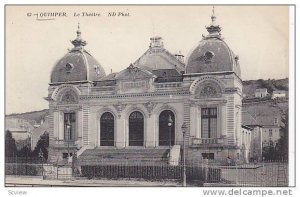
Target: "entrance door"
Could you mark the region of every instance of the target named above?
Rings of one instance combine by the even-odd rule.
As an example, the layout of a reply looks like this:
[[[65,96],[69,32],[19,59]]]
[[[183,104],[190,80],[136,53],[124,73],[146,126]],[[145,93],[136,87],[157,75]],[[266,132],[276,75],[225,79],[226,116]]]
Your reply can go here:
[[[135,111],[131,113],[129,117],[129,146],[143,146],[144,142],[144,118],[142,113],[137,111]]]
[[[175,144],[175,116],[173,112],[169,110],[165,110],[160,114],[159,119],[159,146],[171,146]]]

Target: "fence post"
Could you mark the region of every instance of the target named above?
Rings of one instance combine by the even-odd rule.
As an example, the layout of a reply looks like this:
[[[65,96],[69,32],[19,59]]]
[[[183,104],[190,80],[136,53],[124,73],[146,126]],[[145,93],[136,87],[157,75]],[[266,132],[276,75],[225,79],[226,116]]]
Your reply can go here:
[[[208,181],[208,159],[203,159],[204,165],[204,182],[207,183]]]
[[[16,162],[15,160],[16,166],[16,178],[18,174],[18,165],[17,154],[16,157]]]
[[[239,182],[239,180],[238,177],[239,179],[238,175],[239,177],[238,172],[238,167],[236,163],[235,165],[236,177],[236,181],[235,181],[238,186]]]

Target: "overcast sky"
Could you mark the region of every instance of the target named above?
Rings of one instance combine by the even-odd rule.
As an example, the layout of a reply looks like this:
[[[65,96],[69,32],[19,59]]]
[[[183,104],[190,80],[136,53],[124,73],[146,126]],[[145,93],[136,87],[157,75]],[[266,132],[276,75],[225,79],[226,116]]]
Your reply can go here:
[[[149,38],[155,35],[161,36],[164,40],[164,47],[172,53],[179,51],[186,56],[197,44],[201,40],[202,36],[207,34],[205,27],[211,23],[212,6],[125,6],[121,7],[111,6],[91,6],[87,7],[71,6],[67,7],[59,6],[52,7],[28,6],[23,7],[17,6],[6,6],[6,114],[38,110],[48,108],[48,103],[42,98],[47,96],[51,71],[56,61],[65,55],[68,49],[72,48],[70,41],[76,37],[77,23],[81,25],[82,37],[89,43],[85,48],[99,61],[107,73],[119,71],[127,67],[144,53],[148,48],[150,42]],[[288,77],[288,44],[289,34],[288,7],[274,6],[215,6],[215,12],[217,22],[222,28],[222,35],[229,46],[239,57],[243,80],[254,79],[283,78]],[[53,20],[36,20],[35,13],[66,12],[67,17],[57,17]],[[108,12],[118,12],[129,13],[130,16],[122,16],[108,17]],[[82,12],[95,13],[102,16],[82,16]],[[75,12],[81,16],[74,17]]]

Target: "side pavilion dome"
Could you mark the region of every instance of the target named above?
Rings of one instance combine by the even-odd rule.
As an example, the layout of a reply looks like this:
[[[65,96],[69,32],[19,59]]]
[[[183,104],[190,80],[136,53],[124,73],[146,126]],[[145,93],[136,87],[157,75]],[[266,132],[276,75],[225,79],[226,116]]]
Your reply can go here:
[[[77,38],[71,42],[74,46],[68,53],[57,62],[52,71],[51,76],[51,83],[77,82],[88,81],[95,81],[100,79],[106,75],[104,69],[96,59],[88,52],[83,47],[88,43],[81,38],[81,33],[79,25],[78,27],[77,34]]]
[[[187,60],[186,73],[200,73],[221,72],[232,72],[236,73],[236,75],[240,77],[241,75],[239,63],[239,59],[228,46],[223,39],[220,34],[221,28],[220,26],[215,24],[216,17],[214,15],[214,9],[211,17],[212,21],[211,25],[206,28],[209,33],[207,36],[203,36],[203,39],[199,43],[192,51],[189,55]]]

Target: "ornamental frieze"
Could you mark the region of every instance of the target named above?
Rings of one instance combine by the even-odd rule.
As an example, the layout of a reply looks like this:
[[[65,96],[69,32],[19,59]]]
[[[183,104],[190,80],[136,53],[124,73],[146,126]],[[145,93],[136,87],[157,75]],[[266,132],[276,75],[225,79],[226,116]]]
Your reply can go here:
[[[150,117],[151,115],[153,110],[156,106],[158,104],[150,101],[148,102],[143,104],[147,110],[149,114]]]
[[[211,80],[206,80],[208,81],[204,81],[197,86],[195,90],[195,98],[199,99],[202,98],[215,98],[222,97],[222,90],[220,86],[215,82]]]
[[[118,118],[122,117],[121,116],[122,111],[126,108],[126,104],[120,103],[113,105],[117,111],[118,115]]]

